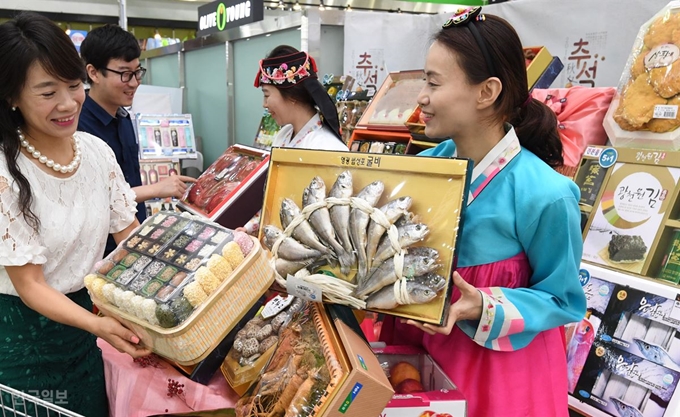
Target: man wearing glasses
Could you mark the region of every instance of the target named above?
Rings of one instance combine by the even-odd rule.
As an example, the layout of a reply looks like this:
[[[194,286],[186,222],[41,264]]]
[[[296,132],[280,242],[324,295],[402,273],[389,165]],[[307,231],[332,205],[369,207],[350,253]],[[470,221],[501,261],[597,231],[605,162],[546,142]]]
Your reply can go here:
[[[139,149],[130,115],[125,108],[132,105],[134,95],[142,80],[146,71],[140,64],[139,59],[141,52],[137,39],[130,33],[116,25],[107,25],[90,31],[81,46],[81,55],[85,63],[90,90],[83,105],[79,120],[78,130],[84,131],[102,139],[112,148],[126,180],[136,194],[137,208],[137,217],[141,223],[146,217],[144,201],[154,198],[181,197],[187,187],[186,182],[194,182],[193,178],[178,175],[170,177],[156,183],[143,186],[141,181],[139,159]],[[110,236],[105,254],[109,253],[117,246]]]

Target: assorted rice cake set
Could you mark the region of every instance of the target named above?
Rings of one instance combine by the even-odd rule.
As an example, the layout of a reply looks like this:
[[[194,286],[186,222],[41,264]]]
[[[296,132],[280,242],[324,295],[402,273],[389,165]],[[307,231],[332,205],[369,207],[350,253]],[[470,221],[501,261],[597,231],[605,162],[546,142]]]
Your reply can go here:
[[[163,211],[146,220],[143,225],[104,260],[97,264],[94,273],[86,277],[86,286],[99,300],[107,302],[134,316],[151,324],[167,328],[176,326],[186,319],[241,263],[253,247],[253,241],[245,234],[222,228],[218,225]]]

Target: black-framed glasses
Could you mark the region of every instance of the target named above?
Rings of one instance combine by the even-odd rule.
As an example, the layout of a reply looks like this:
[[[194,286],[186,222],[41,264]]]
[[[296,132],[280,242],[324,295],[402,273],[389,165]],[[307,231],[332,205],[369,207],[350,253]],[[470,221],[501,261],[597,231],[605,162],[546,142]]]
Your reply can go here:
[[[103,68],[106,70],[120,75],[122,83],[130,82],[134,76],[137,81],[141,81],[143,78],[147,70],[140,66],[137,70],[133,71],[118,71],[107,68]]]

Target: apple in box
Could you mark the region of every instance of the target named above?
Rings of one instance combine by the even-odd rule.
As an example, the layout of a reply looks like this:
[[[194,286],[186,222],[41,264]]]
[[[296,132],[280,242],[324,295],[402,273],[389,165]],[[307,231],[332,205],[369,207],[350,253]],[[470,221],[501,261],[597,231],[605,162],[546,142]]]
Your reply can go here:
[[[380,417],[466,417],[467,409],[465,399],[455,386],[434,361],[426,352],[419,348],[410,346],[388,346],[372,348],[383,368],[388,374],[390,383],[395,390],[395,394],[384,410]]]
[[[393,365],[389,369],[389,379],[392,386],[397,394],[407,394],[415,392],[423,392],[424,389],[421,383],[421,376],[419,371],[415,366],[410,363],[405,361],[401,361]]]

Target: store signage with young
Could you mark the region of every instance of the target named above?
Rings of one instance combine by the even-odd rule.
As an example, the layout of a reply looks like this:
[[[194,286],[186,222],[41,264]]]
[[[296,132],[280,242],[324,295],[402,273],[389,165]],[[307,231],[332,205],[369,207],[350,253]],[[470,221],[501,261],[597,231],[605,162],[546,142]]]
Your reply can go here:
[[[243,25],[263,20],[264,16],[264,4],[263,0],[241,1],[243,0],[226,0],[222,1],[216,1],[199,7],[198,12],[198,27],[197,36],[205,36]]]

